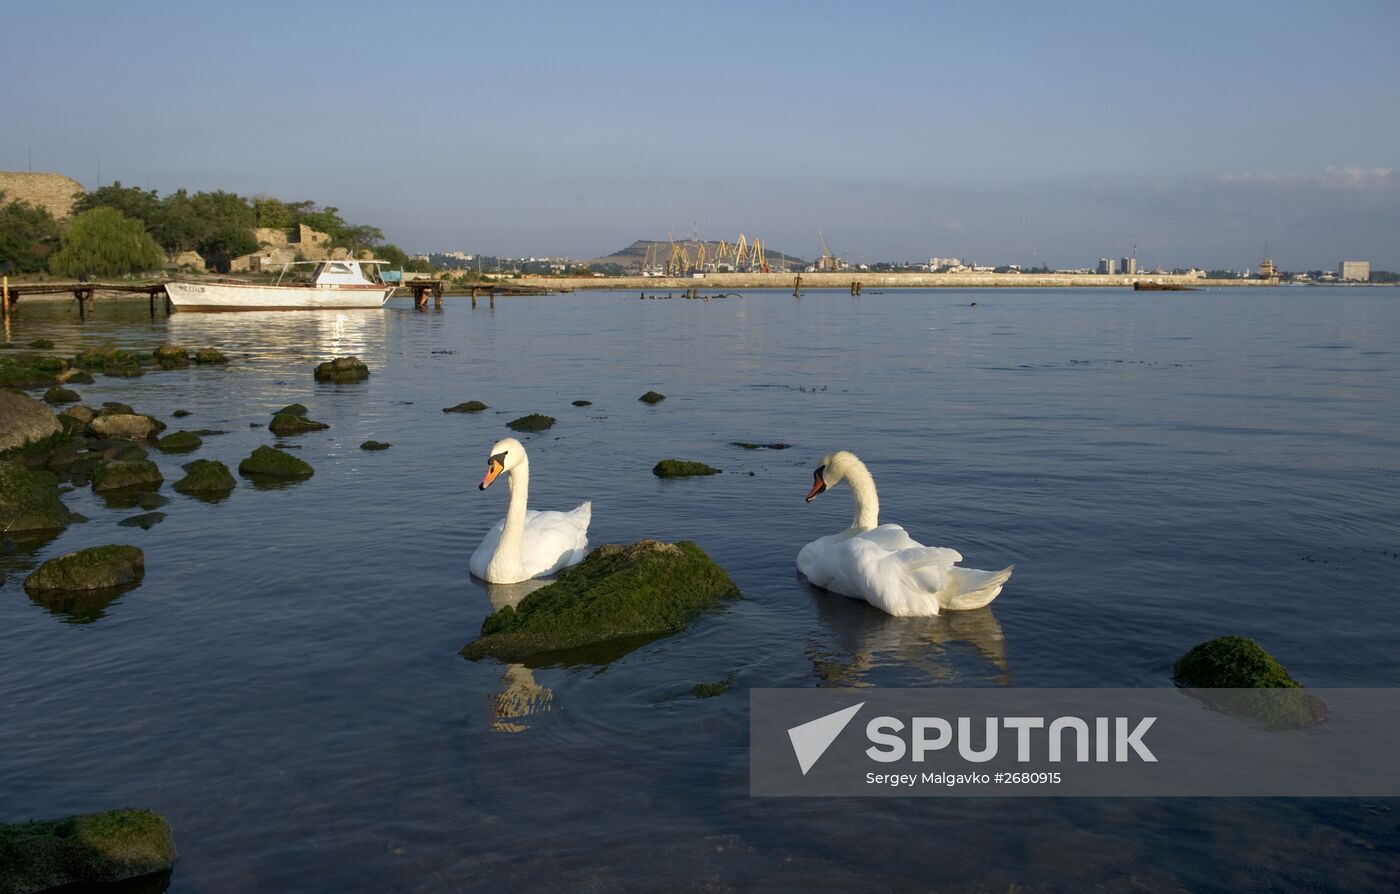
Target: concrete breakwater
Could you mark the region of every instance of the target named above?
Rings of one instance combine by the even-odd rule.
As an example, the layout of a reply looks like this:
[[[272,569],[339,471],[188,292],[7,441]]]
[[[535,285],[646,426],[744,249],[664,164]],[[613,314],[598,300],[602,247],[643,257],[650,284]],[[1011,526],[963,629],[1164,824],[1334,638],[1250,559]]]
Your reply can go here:
[[[1242,279],[1215,280],[1179,275],[1156,274],[1110,275],[1086,274],[884,273],[849,271],[800,273],[802,289],[848,289],[857,282],[867,289],[894,288],[981,288],[1104,287],[1131,288],[1135,281],[1180,285],[1195,288],[1223,286],[1260,286],[1277,285],[1277,281]],[[706,273],[702,277],[682,276],[656,277],[631,276],[615,277],[559,277],[527,276],[509,281],[560,289],[670,290],[699,288],[705,291],[744,289],[792,289],[799,273]]]

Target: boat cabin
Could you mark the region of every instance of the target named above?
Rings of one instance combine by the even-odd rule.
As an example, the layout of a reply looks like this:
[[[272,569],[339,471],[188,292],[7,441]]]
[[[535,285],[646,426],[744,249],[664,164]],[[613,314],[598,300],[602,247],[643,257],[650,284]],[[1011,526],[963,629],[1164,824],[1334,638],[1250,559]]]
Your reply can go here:
[[[385,284],[380,268],[389,265],[386,261],[370,260],[344,259],[310,262],[295,262],[285,266],[276,283],[283,286],[285,278],[291,277],[287,285],[305,285],[334,288],[383,288]]]

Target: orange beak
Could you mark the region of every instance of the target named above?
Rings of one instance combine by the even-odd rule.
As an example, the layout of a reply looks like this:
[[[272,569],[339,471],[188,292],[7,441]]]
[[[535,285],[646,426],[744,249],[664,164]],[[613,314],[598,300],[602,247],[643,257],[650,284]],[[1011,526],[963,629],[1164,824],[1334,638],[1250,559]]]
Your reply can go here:
[[[480,490],[484,490],[491,485],[494,480],[498,477],[503,470],[503,464],[493,458],[488,463],[487,471],[479,487]]]
[[[819,472],[814,475],[814,483],[805,498],[805,502],[809,503],[828,488]]]

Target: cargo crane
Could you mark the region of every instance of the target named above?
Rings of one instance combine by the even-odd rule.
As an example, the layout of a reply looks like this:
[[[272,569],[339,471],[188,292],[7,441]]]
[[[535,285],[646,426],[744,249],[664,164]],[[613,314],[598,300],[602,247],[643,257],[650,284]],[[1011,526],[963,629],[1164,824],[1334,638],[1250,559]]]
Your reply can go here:
[[[816,271],[837,271],[843,268],[843,264],[839,258],[833,255],[827,243],[821,230],[819,230],[819,239],[821,246],[821,254],[815,265]]]

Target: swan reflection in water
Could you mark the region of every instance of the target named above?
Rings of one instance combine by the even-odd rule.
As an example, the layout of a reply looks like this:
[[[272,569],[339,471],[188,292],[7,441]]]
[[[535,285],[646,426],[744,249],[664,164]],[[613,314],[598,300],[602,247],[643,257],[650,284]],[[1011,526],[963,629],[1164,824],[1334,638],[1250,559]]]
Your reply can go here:
[[[807,652],[815,672],[825,683],[846,686],[869,686],[875,683],[867,678],[878,667],[899,667],[924,677],[925,684],[944,684],[985,679],[1003,687],[1011,684],[1011,673],[1007,661],[1005,636],[990,607],[966,611],[950,611],[931,617],[895,618],[861,601],[815,587],[798,573],[795,579],[809,593],[817,609],[826,641],[813,643]],[[958,646],[969,645],[983,667],[969,667]]]
[[[506,666],[501,679],[501,689],[488,697],[488,705],[492,718],[492,729],[501,732],[515,733],[527,730],[528,724],[523,721],[531,716],[551,709],[554,697],[553,690],[537,682],[531,669],[522,664],[512,663]],[[508,606],[515,606],[530,593],[547,585],[553,581],[534,579],[511,584],[485,584],[484,588],[493,612]]]

